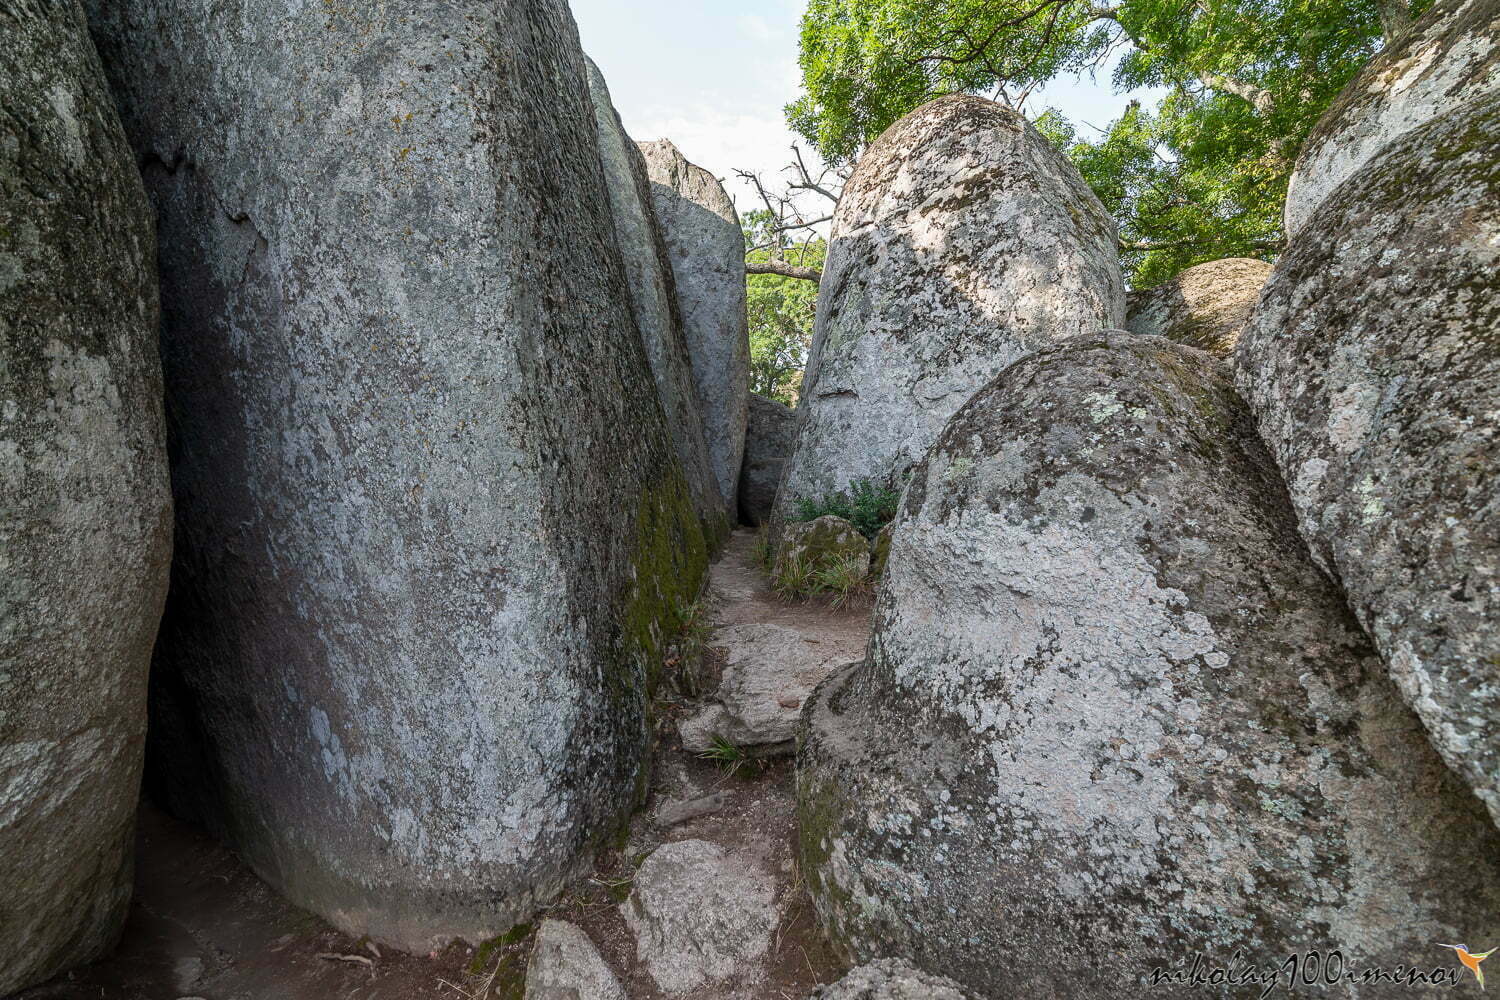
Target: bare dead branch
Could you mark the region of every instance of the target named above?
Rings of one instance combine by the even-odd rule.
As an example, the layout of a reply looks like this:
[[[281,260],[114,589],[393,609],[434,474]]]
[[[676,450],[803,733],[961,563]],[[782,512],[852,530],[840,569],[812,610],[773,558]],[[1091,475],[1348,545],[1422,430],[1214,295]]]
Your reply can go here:
[[[771,274],[816,282],[821,280],[821,271],[816,268],[792,265],[780,260],[762,262],[746,262],[746,274]]]

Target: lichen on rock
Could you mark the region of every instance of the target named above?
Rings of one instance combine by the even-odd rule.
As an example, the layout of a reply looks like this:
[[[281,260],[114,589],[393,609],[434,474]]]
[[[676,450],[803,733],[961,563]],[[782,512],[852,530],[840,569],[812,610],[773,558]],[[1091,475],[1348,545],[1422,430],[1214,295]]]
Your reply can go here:
[[[808,521],[788,523],[782,527],[771,571],[772,580],[783,579],[799,571],[811,571],[845,562],[857,568],[861,576],[869,570],[870,543],[851,522],[834,515],[825,515]]]
[[[826,264],[820,284],[816,324],[799,402],[799,433],[777,503],[776,523],[792,518],[796,498],[820,496],[862,479],[896,489],[951,416],[981,386],[1015,360],[1051,342],[1124,323],[1124,294],[1114,222],[1071,164],[1019,114],[984,98],[956,95],[930,102],[893,124],[860,158],[835,210]]]
[[[1500,412],[1500,90],[1406,132],[1326,198],[1281,257],[1237,349],[1238,380],[1290,490],[1299,528],[1318,564],[1339,582],[1402,693],[1423,721],[1437,750],[1500,818]]]
[[[425,953],[449,940],[487,941],[528,917],[581,872],[641,798],[648,735],[647,680],[671,610],[695,600],[707,560],[702,532],[630,303],[577,33],[564,0],[483,0],[462,4],[266,4],[246,0],[90,0],[93,27],[159,218],[163,301],[162,346],[172,432],[179,549],[153,680],[150,776],[156,799],[227,840],[276,890],[349,932]]]
[[[1159,338],[1107,332],[1044,349],[1013,365],[959,411],[914,474],[895,527],[866,661],[827,679],[806,707],[797,765],[801,866],[822,925],[850,961],[899,955],[982,996],[1149,996],[1149,974],[1200,953],[1226,966],[1241,949],[1249,963],[1337,947],[1351,967],[1406,964],[1452,934],[1500,936],[1500,838],[1477,803],[1431,750],[1335,589],[1306,556],[1281,481],[1223,367],[1207,355]]]
[[[125,921],[132,892],[135,820],[145,739],[147,672],[166,593],[172,534],[158,331],[156,248],[151,211],[77,0],[8,0],[0,17],[0,253],[0,996],[99,958],[115,944]]]
[[[1436,0],[1413,26],[1375,55],[1330,105],[1304,141],[1289,183],[1284,209],[1285,229],[1294,238],[1321,204],[1339,186],[1381,155],[1381,150],[1433,118],[1500,90],[1500,0]]]
[[[1125,329],[1140,335],[1156,335],[1206,351],[1220,358],[1230,357],[1243,327],[1254,308],[1261,289],[1272,269],[1270,263],[1248,258],[1232,258],[1194,265],[1154,288],[1133,292],[1128,296]]]

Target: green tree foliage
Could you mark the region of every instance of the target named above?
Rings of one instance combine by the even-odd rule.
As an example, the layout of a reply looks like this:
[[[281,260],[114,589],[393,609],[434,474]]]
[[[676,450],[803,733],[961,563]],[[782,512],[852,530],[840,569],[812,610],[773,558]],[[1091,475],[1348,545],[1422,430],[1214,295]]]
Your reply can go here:
[[[1383,42],[1406,26],[1422,0],[1193,0],[811,0],[803,19],[800,58],[806,94],[786,109],[791,125],[832,162],[848,162],[895,120],[935,97],[954,92],[991,93],[1020,106],[1031,89],[1054,77],[1101,67],[1121,53],[1112,81],[1119,92],[1141,87],[1167,88],[1167,96],[1155,110],[1133,105],[1118,120],[1085,132],[1050,109],[1036,123],[1075,163],[1119,223],[1123,259],[1136,287],[1148,287],[1197,262],[1231,256],[1271,257],[1282,240],[1280,211],[1297,149],[1322,110]]]
[[[750,391],[796,406],[813,330],[818,287],[816,282],[775,274],[747,274],[747,304],[750,350]],[[746,213],[743,220],[748,263],[764,263],[776,258],[789,264],[821,270],[827,244],[820,236],[796,241],[776,228],[776,222],[769,211],[757,210]]]

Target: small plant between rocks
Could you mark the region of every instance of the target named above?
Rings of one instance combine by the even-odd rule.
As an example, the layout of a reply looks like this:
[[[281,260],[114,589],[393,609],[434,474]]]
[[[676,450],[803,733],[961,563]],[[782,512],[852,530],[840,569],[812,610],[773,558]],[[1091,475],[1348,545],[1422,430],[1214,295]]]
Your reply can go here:
[[[749,755],[744,749],[721,737],[714,736],[710,748],[698,754],[700,759],[709,760],[716,764],[726,777],[732,776],[751,759]]]
[[[833,515],[849,521],[868,539],[873,539],[880,530],[895,517],[900,497],[899,491],[883,485],[877,485],[868,479],[851,480],[846,490],[839,490],[816,499],[798,498],[794,501],[797,521],[810,521],[826,515]]]
[[[672,608],[673,636],[669,643],[664,662],[667,680],[679,695],[689,698],[696,698],[702,695],[705,681],[704,659],[713,625],[704,601],[700,599],[689,604]]]

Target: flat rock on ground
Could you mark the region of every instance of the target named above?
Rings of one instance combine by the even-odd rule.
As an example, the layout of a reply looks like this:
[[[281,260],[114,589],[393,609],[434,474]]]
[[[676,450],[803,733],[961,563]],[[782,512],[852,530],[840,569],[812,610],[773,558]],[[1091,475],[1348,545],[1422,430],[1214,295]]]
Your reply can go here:
[[[709,643],[726,656],[722,680],[710,703],[679,726],[684,749],[696,752],[708,750],[715,738],[743,747],[784,744],[789,753],[803,704],[815,687],[848,657],[836,644],[825,644],[816,633],[808,635],[788,626],[771,624],[731,625],[714,632]]]
[[[625,991],[586,933],[574,924],[562,920],[545,919],[538,928],[526,975],[525,1000],[628,1000]]]
[[[902,959],[881,959],[857,967],[836,983],[816,989],[807,1000],[971,1000],[971,995],[965,992],[959,985],[944,977],[923,972]]]

